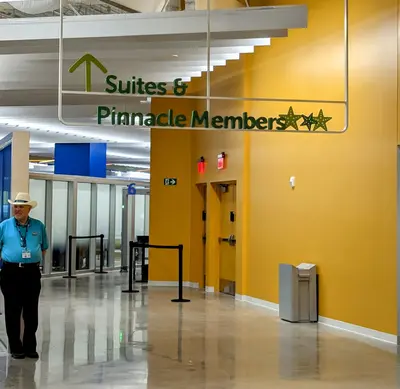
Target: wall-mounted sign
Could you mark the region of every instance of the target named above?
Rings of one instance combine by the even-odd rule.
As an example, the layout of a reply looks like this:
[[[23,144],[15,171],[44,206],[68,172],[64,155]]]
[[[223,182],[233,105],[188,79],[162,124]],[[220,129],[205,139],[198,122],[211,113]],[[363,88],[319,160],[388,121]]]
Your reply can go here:
[[[164,178],[164,186],[176,186],[177,184],[177,179],[175,178]]]
[[[135,195],[136,193],[136,189],[135,184],[132,184],[128,185],[128,191],[127,189],[128,195]]]
[[[217,165],[217,169],[220,170],[224,169],[226,165],[225,161],[226,157],[226,155],[223,151],[222,153],[218,154]]]
[[[295,113],[293,107],[289,107],[288,111],[274,116],[272,115],[255,117],[246,112],[236,116],[225,116],[217,115],[212,117],[208,111],[193,110],[190,115],[183,114],[172,109],[157,114],[151,113],[146,114],[135,112],[118,111],[115,107],[97,106],[97,121],[99,125],[106,124],[131,126],[183,128],[187,127],[194,128],[238,130],[283,131],[290,129],[297,131],[328,131],[327,123],[333,118],[325,115],[322,109],[316,113]],[[139,77],[132,77],[128,80],[122,80],[113,74],[108,74],[107,68],[91,54],[86,54],[75,62],[68,71],[74,73],[78,67],[84,65],[86,70],[85,91],[91,92],[91,65],[96,66],[105,76],[105,92],[109,94],[155,96],[163,96],[169,93],[166,82],[160,82],[146,81]],[[179,77],[172,82],[172,95],[178,97],[185,96],[189,85]]]

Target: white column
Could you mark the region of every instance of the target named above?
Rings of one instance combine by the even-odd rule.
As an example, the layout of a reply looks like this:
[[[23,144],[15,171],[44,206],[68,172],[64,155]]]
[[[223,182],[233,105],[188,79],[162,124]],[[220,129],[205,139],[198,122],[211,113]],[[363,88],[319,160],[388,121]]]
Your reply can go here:
[[[29,166],[30,136],[30,132],[25,132],[19,131],[12,134],[11,157],[11,199],[16,198],[15,197],[18,192],[22,192],[29,193]]]

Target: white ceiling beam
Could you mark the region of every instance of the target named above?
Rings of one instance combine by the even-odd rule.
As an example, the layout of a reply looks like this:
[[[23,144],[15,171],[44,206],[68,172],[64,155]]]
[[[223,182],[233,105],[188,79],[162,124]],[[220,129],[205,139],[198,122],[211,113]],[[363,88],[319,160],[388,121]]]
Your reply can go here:
[[[131,47],[124,49],[123,48],[106,50],[96,50],[90,49],[90,53],[97,58],[101,60],[105,60],[113,62],[117,62],[134,59],[142,59],[143,62],[152,57],[170,61],[179,62],[179,56],[184,55],[189,53],[193,54],[194,50],[206,61],[207,53],[207,48],[194,43],[190,46],[182,46],[179,41],[174,44],[167,47],[163,45],[146,47]],[[20,54],[1,54],[1,62],[18,60],[19,61],[27,60],[32,61],[43,60],[54,61],[58,61],[58,53],[54,52],[50,53],[46,52],[40,53],[26,53]],[[212,55],[224,54],[241,52],[242,53],[253,52],[255,46],[250,43],[254,40],[248,40],[248,42],[242,41],[243,45],[236,45],[232,46],[226,45],[226,41],[221,41],[219,46],[212,46],[210,50]],[[80,51],[69,51],[64,53],[63,59],[74,61],[82,55],[82,50]],[[264,39],[264,43],[262,46],[270,46],[270,39]],[[177,58],[172,56],[178,55]]]
[[[146,42],[140,41],[136,38],[131,38],[127,37],[121,38],[111,38],[99,38],[95,40],[82,39],[66,40],[64,46],[66,58],[75,53],[79,53],[86,50],[90,45],[90,51],[96,56],[99,52],[106,56],[105,52],[109,53],[122,52],[129,53],[138,49],[149,49],[149,50],[162,48],[167,49],[172,49],[178,46],[183,48],[188,47],[192,48],[197,47],[206,47],[205,33],[203,37],[199,36],[198,39],[185,40],[184,36],[180,38],[172,35],[174,39],[167,41],[161,38],[154,42]],[[58,56],[58,48],[56,40],[44,40],[34,41],[0,41],[0,55],[16,54],[27,55],[34,53],[51,53]],[[249,38],[247,39],[226,39],[216,40],[214,38],[211,42],[211,47],[262,46],[270,45],[270,38]],[[274,29],[274,36],[287,37],[287,30],[281,30],[279,35]],[[118,49],[115,48],[118,42]]]
[[[147,36],[149,41],[156,40],[161,36],[167,34],[172,35],[189,36],[193,34],[205,34],[207,25],[207,11],[197,11],[148,13],[83,16],[76,16],[66,17],[64,25],[65,38],[88,38],[134,36],[142,37]],[[267,31],[307,27],[307,6],[301,5],[297,6],[273,7],[253,7],[211,11],[211,32],[214,38],[223,37],[230,39],[249,37],[258,38],[268,38],[274,34],[265,35]],[[2,40],[22,40],[59,39],[59,19],[51,17],[39,18],[0,19],[0,35]]]

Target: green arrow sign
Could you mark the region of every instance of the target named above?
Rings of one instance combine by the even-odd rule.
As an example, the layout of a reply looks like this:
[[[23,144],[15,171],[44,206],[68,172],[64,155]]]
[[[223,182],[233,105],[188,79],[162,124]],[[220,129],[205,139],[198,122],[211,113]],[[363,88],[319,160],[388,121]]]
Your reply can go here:
[[[175,178],[165,178],[164,181],[164,186],[176,186],[177,184],[177,179]]]
[[[96,59],[93,55],[89,54],[85,54],[72,65],[69,70],[70,73],[74,73],[82,64],[85,64],[85,91],[87,92],[91,92],[91,67],[92,63],[105,74],[108,72],[108,71],[101,62]]]

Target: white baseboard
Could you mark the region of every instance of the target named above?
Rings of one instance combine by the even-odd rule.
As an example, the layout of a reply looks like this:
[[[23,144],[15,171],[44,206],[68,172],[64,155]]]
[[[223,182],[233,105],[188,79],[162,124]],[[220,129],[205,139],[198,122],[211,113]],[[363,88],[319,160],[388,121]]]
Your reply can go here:
[[[213,286],[206,286],[205,291],[207,293],[214,293],[215,291]]]
[[[177,287],[179,286],[178,281],[148,281],[148,286],[157,287]],[[199,283],[190,282],[188,281],[184,281],[183,284],[184,287],[192,288],[194,289],[198,289],[199,287]]]
[[[395,335],[382,332],[349,323],[344,322],[320,316],[319,315],[319,324],[323,325],[328,326],[337,330],[344,331],[357,335],[371,339],[393,344],[397,344],[397,336]],[[275,312],[277,316],[279,313],[279,304],[274,303],[256,298],[244,295],[236,294],[235,297],[236,300],[246,302],[253,305],[260,306]]]
[[[161,287],[176,287],[178,286],[178,282],[176,281],[148,281],[148,286]]]
[[[325,325],[339,330],[348,332],[365,337],[393,344],[397,344],[397,336],[395,335],[382,332],[368,328],[336,320],[320,316],[319,317],[319,324]]]
[[[241,295],[236,294],[234,299],[241,301],[246,302],[250,304],[263,307],[272,311],[275,311],[278,315],[279,309],[279,305],[268,301],[252,297],[251,296]]]

